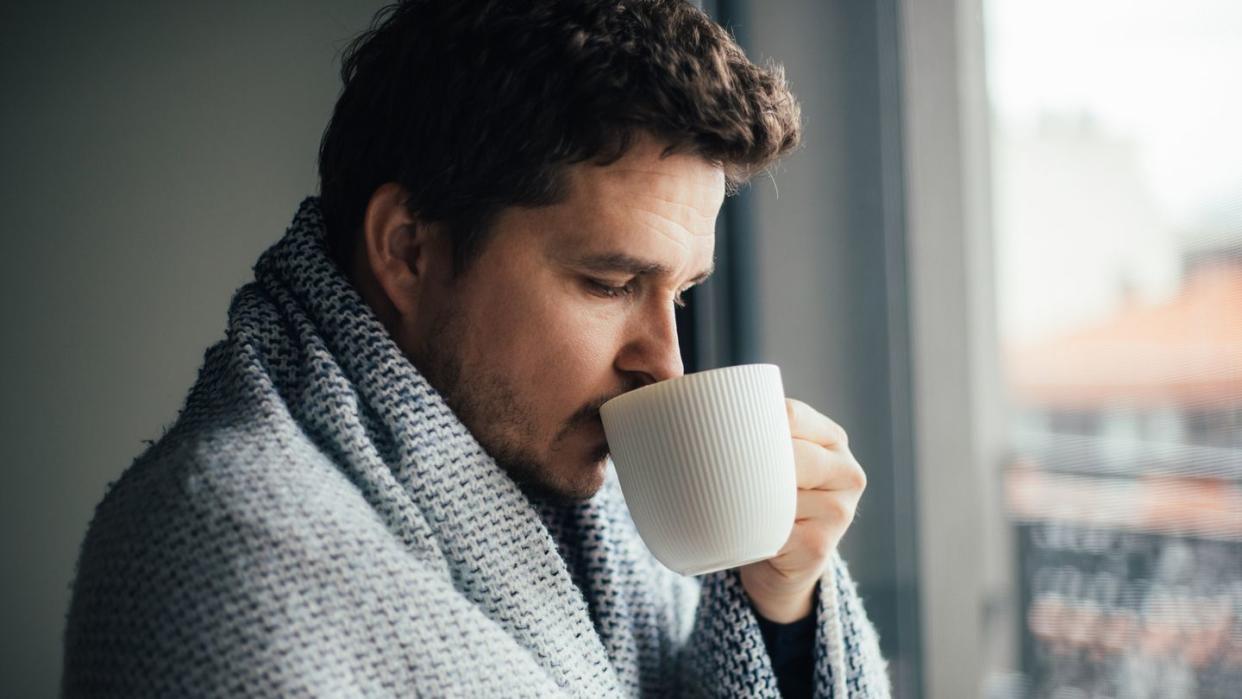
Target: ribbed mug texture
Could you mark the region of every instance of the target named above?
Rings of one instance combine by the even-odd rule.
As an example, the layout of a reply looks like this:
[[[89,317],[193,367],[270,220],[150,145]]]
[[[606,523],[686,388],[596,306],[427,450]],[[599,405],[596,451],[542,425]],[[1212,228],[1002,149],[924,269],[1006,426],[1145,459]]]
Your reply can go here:
[[[618,396],[601,407],[601,416],[622,491],[642,539],[655,556],[668,568],[686,575],[698,575],[772,557],[786,541],[794,524],[796,497],[794,457],[779,366],[767,364],[751,364],[701,372],[650,385]]]

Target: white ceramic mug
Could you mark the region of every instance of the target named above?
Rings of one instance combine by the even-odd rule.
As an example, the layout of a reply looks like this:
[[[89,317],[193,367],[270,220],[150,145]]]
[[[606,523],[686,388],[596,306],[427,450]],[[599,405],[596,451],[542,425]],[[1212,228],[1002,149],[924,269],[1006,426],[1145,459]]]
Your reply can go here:
[[[613,462],[628,506],[642,538],[657,559],[671,569],[685,575],[698,575],[773,557],[786,542],[794,524],[797,492],[793,448],[779,366],[753,363],[702,372],[644,386],[605,402],[600,411]]]

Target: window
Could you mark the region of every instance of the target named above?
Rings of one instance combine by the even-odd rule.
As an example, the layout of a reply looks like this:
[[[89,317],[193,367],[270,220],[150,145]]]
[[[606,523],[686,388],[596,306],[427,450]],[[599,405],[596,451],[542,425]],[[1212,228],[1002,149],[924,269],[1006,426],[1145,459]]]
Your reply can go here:
[[[1242,686],[1242,130],[1242,91],[1236,88],[1242,60],[1242,4],[1223,1],[1160,2],[984,0],[985,61],[990,122],[990,178],[998,350],[1009,414],[1005,431],[1010,456],[1000,464],[999,509],[1005,544],[992,551],[1007,573],[989,594],[992,618],[982,642],[992,650],[986,688],[991,697],[1236,697]]]

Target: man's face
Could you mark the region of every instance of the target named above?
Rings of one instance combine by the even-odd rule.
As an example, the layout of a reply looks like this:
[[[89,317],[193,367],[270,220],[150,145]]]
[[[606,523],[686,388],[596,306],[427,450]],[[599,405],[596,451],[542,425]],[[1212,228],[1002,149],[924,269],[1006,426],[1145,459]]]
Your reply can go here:
[[[562,499],[586,499],[602,486],[608,448],[598,410],[603,402],[630,389],[683,374],[673,311],[681,294],[712,271],[715,221],[724,197],[723,171],[694,155],[659,156],[662,145],[645,138],[612,165],[579,164],[570,168],[568,195],[562,203],[540,208],[509,208],[500,215],[480,253],[455,280],[442,272],[426,289],[420,308],[430,309],[397,334],[407,339],[405,351],[488,452],[520,483]],[[447,269],[447,256],[436,268]]]

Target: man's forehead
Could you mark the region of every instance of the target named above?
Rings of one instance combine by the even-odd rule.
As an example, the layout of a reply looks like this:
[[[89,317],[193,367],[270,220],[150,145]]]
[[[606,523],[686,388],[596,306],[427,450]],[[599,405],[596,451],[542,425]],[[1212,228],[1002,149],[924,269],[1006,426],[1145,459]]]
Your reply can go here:
[[[579,206],[599,212],[603,217],[652,218],[652,225],[670,225],[678,227],[695,236],[713,233],[716,219],[724,197],[725,181],[723,170],[696,156],[681,154],[637,158],[628,154],[625,158],[606,166],[582,164],[573,168],[570,180],[570,197]]]

